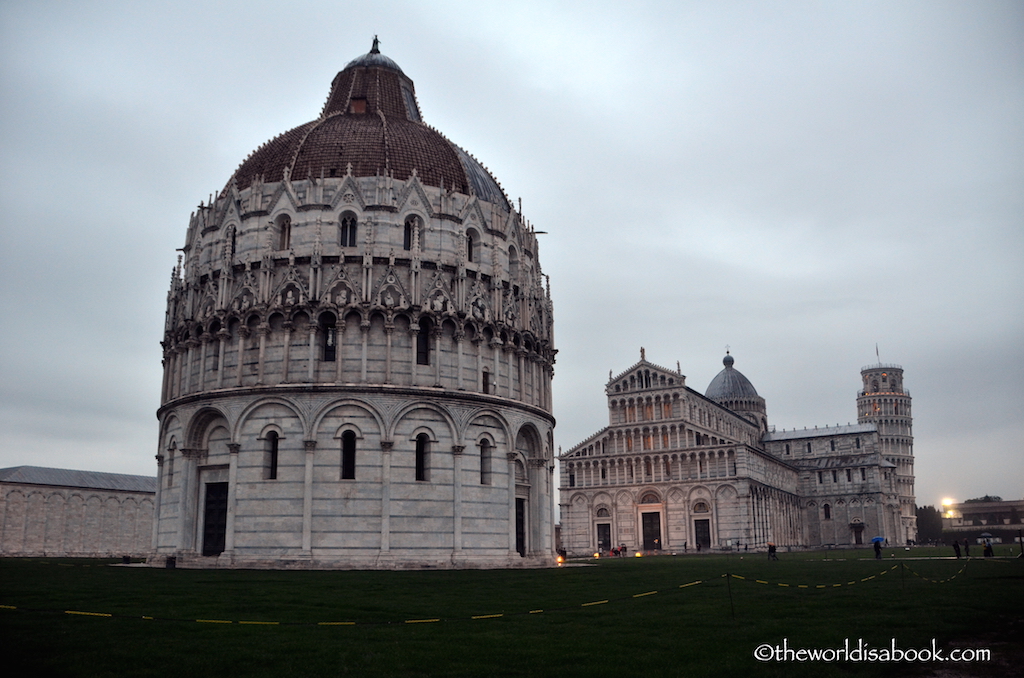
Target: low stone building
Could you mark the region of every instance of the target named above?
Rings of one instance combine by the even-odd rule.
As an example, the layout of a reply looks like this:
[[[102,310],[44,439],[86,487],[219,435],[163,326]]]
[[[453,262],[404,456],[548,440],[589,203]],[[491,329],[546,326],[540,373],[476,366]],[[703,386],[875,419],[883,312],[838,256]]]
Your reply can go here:
[[[7,556],[143,557],[150,552],[153,532],[153,512],[156,477],[27,466],[0,469],[0,554]]]

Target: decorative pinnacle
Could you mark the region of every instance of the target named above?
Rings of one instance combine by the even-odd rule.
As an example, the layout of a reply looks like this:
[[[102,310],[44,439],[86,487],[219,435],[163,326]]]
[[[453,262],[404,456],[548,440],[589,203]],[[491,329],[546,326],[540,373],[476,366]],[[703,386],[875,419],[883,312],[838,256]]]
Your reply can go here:
[[[370,53],[373,54],[380,54],[379,45],[379,41],[377,35],[375,35],[373,41],[372,47]]]

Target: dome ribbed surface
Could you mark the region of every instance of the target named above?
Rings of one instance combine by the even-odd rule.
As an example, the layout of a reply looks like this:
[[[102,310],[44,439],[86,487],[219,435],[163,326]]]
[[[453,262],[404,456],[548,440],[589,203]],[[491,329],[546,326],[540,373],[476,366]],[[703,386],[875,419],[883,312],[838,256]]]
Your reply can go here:
[[[706,397],[715,400],[724,400],[738,398],[758,397],[756,390],[748,379],[740,372],[733,367],[734,359],[728,353],[723,361],[725,367],[711,382],[706,392]]]
[[[320,118],[287,131],[258,148],[236,170],[225,191],[234,183],[240,189],[247,188],[256,179],[269,183],[283,181],[286,170],[292,181],[346,176],[350,164],[353,177],[388,175],[399,181],[409,180],[414,170],[424,184],[470,195],[508,207],[507,197],[491,174],[470,155],[421,120],[413,83],[392,60],[378,53],[372,52],[351,62],[335,78]]]

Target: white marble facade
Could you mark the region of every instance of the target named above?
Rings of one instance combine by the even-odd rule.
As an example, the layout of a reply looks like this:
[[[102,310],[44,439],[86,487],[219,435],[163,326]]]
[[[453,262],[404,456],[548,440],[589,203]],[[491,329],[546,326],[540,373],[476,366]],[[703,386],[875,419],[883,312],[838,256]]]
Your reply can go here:
[[[885,370],[891,375],[899,371],[899,445],[885,446],[888,418],[893,417],[892,388],[881,391],[865,375],[865,390],[858,399],[859,424],[780,432],[769,426],[764,400],[736,368],[731,354],[726,356],[723,369],[703,394],[687,387],[683,373],[648,362],[642,350],[639,362],[607,382],[609,425],[560,456],[561,545],[571,554],[588,554],[625,545],[628,550],[683,552],[702,550],[764,549],[770,541],[781,548],[867,545],[877,535],[899,544],[916,538],[915,526],[900,514],[903,506],[914,503],[912,475],[899,474],[899,460],[886,452],[903,453],[904,468],[912,469],[909,394],[902,391],[902,370],[897,366],[869,366],[861,374]]]
[[[173,557],[178,567],[381,568],[534,566],[551,563],[553,548],[553,444],[550,381],[553,373],[552,306],[534,232],[478,161],[421,122],[411,79],[375,48],[339,72],[320,118],[271,140],[243,162],[225,188],[191,216],[182,260],[172,275],[163,345],[165,374],[160,410],[159,469],[153,563]]]

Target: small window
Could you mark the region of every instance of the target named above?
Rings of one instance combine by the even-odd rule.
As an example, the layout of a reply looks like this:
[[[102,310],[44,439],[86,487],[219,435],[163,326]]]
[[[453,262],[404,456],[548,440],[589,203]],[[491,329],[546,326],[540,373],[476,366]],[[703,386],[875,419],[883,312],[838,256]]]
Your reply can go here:
[[[789,456],[791,452],[790,448],[790,444],[786,444],[785,447],[785,455]]]
[[[357,247],[357,235],[358,223],[355,215],[347,212],[342,215],[339,223],[340,233],[340,246],[345,247]]]
[[[821,484],[823,483],[823,475],[821,471],[819,471],[817,475],[818,479],[818,483]]]
[[[404,226],[403,247],[405,251],[411,251],[413,246],[414,236],[418,229],[420,220],[416,215],[412,215],[406,218]]]
[[[491,393],[491,373],[485,369],[482,373],[482,393],[487,394]]]
[[[847,482],[851,482],[852,480],[852,470],[850,469],[846,469],[846,478]]]
[[[283,215],[277,219],[278,227],[278,250],[288,250],[291,246],[291,218],[287,215]]]
[[[419,330],[416,341],[416,361],[418,365],[430,365],[431,333],[433,327],[433,322],[428,318],[421,318],[419,322]]]
[[[710,512],[708,504],[704,502],[697,502],[693,508],[693,513],[706,513]]]
[[[823,508],[824,520],[831,520],[831,506],[828,504],[824,504]]]
[[[575,487],[575,475],[573,474],[569,474],[569,487]]]
[[[806,445],[806,452],[809,454],[813,453],[812,452],[812,445],[809,441]]]
[[[354,432],[350,430],[344,432],[342,436],[341,475],[341,479],[355,479],[356,461],[356,436]]]
[[[475,261],[474,256],[475,248],[477,244],[474,230],[471,230],[466,232],[466,251],[467,261],[471,263]]]
[[[355,114],[365,114],[367,111],[367,100],[364,98],[354,98],[350,100],[350,113]]]
[[[835,451],[836,449],[835,441],[834,440],[830,440],[830,451]]]
[[[602,518],[610,517],[609,509],[601,507],[597,510],[596,515],[597,517]]]
[[[333,313],[325,313],[320,316],[320,324],[322,347],[322,359],[326,362],[335,362],[337,358],[337,320]]]
[[[479,446],[480,450],[480,485],[491,485],[491,479],[492,446],[489,441],[485,439],[481,441]]]
[[[838,477],[837,472],[836,470],[832,470],[832,482],[834,483],[838,482]]]
[[[416,437],[415,460],[415,477],[416,481],[428,481],[429,444],[429,438],[426,433],[421,433]]]
[[[856,449],[860,449],[861,447],[861,441],[859,437],[858,436],[855,440],[855,443]]]
[[[861,480],[864,481],[866,480],[866,471],[865,467],[860,469]]]
[[[277,432],[272,431],[267,434],[265,446],[266,450],[266,456],[265,479],[277,479],[278,475],[279,451],[279,436]]]

